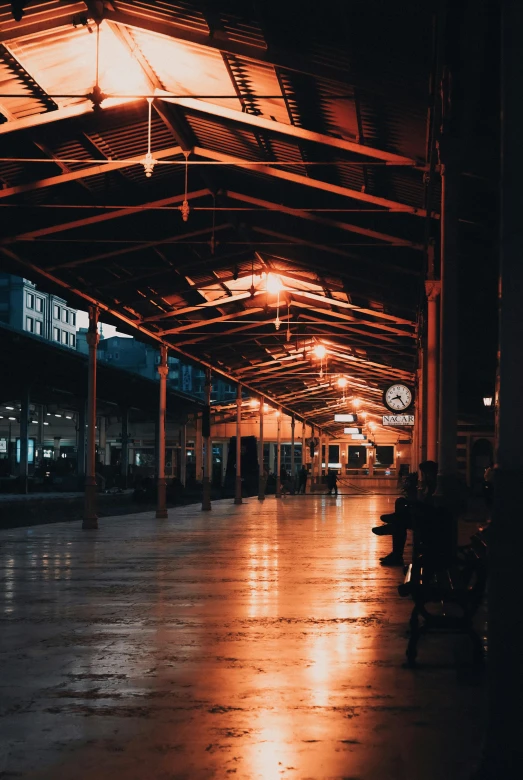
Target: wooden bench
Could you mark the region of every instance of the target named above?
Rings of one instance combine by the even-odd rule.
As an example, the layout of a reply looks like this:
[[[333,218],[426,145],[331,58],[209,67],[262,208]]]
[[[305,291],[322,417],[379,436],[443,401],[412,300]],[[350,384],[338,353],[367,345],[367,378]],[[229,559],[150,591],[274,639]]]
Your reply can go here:
[[[459,633],[468,635],[472,643],[474,661],[481,662],[483,658],[483,647],[481,639],[473,627],[473,620],[484,594],[487,576],[486,549],[479,544],[458,548],[454,543],[455,535],[455,522],[448,510],[433,508],[422,516],[413,518],[413,559],[407,570],[404,583],[397,588],[402,597],[411,595],[414,605],[409,621],[410,635],[406,653],[408,666],[415,667],[419,637],[429,632]],[[439,605],[440,611],[431,610],[430,605]],[[449,609],[458,614],[449,614]]]

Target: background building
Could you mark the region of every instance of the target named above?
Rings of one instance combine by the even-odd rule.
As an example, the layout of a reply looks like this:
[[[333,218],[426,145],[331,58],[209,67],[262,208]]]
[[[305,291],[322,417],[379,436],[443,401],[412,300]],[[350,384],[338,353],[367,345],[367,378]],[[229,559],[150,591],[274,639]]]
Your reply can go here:
[[[57,296],[42,292],[31,282],[27,279],[4,273],[0,273],[0,322],[5,323],[18,330],[22,330],[45,339],[70,348],[76,349],[76,310],[68,306],[65,300]]]
[[[150,379],[158,379],[157,367],[159,362],[159,350],[135,339],[123,336],[112,336],[104,339],[102,334],[98,347],[98,358],[117,367],[133,372]],[[169,368],[168,383],[170,388],[203,399],[205,394],[205,371],[182,362],[175,356],[169,354],[168,361]],[[213,378],[211,397],[212,401],[226,402],[236,399],[236,388],[222,380],[218,378]],[[86,339],[87,329],[81,327],[77,334],[77,350],[88,355],[88,348]]]

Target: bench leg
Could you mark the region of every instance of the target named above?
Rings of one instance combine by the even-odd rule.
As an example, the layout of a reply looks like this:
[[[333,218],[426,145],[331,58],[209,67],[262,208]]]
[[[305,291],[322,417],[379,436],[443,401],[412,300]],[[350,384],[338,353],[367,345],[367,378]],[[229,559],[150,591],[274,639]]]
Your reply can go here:
[[[418,609],[416,605],[412,611],[409,622],[410,636],[406,651],[407,663],[409,667],[414,667],[416,662],[417,652],[417,644],[420,634],[418,614]]]

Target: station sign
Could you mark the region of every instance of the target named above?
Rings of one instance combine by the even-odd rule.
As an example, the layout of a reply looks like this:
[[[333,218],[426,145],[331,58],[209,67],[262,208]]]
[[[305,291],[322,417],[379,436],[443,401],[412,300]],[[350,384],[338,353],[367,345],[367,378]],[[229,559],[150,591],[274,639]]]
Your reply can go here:
[[[357,414],[353,413],[349,413],[345,414],[334,414],[334,422],[354,423],[358,422],[357,421]]]
[[[355,440],[366,440],[366,435],[359,433],[357,434],[352,434],[352,439]]]
[[[344,430],[344,434],[358,434],[362,432],[361,428],[355,427],[345,427]]]
[[[383,426],[414,426],[414,414],[398,414],[396,415],[383,415]]]

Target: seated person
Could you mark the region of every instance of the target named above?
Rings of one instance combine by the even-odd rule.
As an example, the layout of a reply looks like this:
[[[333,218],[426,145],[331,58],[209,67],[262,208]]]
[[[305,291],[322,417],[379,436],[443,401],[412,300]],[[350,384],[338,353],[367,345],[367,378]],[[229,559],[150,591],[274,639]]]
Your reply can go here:
[[[380,515],[384,525],[372,528],[372,532],[378,535],[392,535],[392,552],[379,560],[382,566],[403,566],[403,555],[408,529],[412,527],[412,510],[422,510],[423,506],[432,505],[432,497],[436,489],[437,473],[438,465],[433,461],[424,461],[418,466],[422,476],[421,484],[416,497],[412,495],[412,483],[406,487],[406,497],[396,500],[394,513]],[[414,482],[411,477],[410,483]]]

